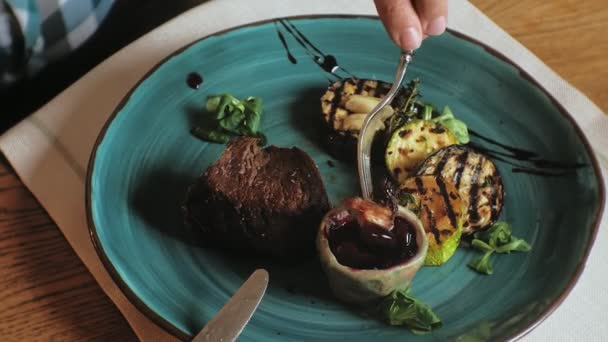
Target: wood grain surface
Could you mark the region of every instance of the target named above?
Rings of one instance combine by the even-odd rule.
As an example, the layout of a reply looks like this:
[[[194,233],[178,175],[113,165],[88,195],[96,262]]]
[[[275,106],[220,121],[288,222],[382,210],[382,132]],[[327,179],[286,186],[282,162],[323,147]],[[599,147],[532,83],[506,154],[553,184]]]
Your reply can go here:
[[[134,341],[136,337],[118,311],[100,289],[68,244],[61,233],[34,198],[19,180],[5,159],[0,159],[0,341]],[[603,54],[608,54],[608,7],[605,0],[580,1],[564,0],[547,1],[543,0],[475,0],[471,1],[508,32],[536,54],[563,77],[590,97],[604,112],[608,112],[608,58]]]

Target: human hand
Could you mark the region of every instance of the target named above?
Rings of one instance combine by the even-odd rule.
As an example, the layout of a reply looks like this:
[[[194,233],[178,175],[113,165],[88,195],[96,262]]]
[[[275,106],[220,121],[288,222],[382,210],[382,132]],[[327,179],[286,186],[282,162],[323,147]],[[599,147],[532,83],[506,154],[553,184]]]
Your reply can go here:
[[[416,50],[421,44],[423,39],[429,36],[440,35],[445,31],[447,20],[447,0],[374,0],[379,16],[391,38],[402,50]]]

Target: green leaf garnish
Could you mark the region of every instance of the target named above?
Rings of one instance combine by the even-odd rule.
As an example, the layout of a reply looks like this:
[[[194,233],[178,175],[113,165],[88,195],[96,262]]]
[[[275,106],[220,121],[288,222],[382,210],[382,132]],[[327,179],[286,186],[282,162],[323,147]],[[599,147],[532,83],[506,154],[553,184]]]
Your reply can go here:
[[[493,273],[493,269],[491,264],[489,260],[490,257],[494,251],[490,250],[485,253],[481,258],[472,261],[467,265],[478,272],[483,274],[490,275]]]
[[[483,257],[470,262],[468,266],[480,273],[489,275],[493,273],[493,269],[490,260],[490,256],[495,252],[498,254],[508,254],[512,252],[529,252],[532,248],[527,242],[522,239],[517,238],[512,235],[512,227],[507,223],[503,221],[498,221],[487,230],[480,232],[476,232],[471,243],[472,247],[480,251],[485,253]]]
[[[244,100],[240,100],[229,94],[209,96],[205,105],[205,110],[208,116],[206,121],[192,130],[192,134],[201,139],[217,143],[226,143],[232,137],[236,135],[243,135],[247,136],[260,137],[265,144],[266,138],[259,131],[262,113],[262,99],[255,97],[248,97]]]
[[[507,253],[507,254],[511,252],[528,252],[531,250],[531,246],[525,241],[521,239],[512,238],[512,241],[506,244],[496,248],[496,252],[499,253]]]
[[[435,314],[430,306],[422,302],[409,294],[409,290],[394,290],[380,305],[380,313],[383,319],[389,324],[395,326],[407,326],[414,334],[425,334],[441,327],[442,323],[441,319]]]
[[[205,140],[212,142],[219,143],[225,143],[229,141],[230,137],[227,133],[222,132],[221,130],[215,129],[208,129],[204,127],[196,127],[191,131],[194,136],[200,139]]]
[[[239,110],[234,110],[229,114],[224,116],[223,119],[219,120],[219,126],[225,130],[232,133],[239,134],[240,132],[240,126],[244,123],[245,119],[245,113]]]
[[[494,248],[485,242],[481,240],[477,239],[473,239],[472,242],[472,246],[477,249],[483,252],[495,251],[494,250]]]
[[[453,133],[461,144],[469,143],[470,140],[467,125],[463,121],[456,119],[446,119],[448,120],[438,121],[440,124]]]
[[[461,144],[467,144],[470,140],[467,125],[463,121],[456,119],[452,111],[448,106],[444,106],[443,110],[441,115],[432,120],[440,124],[453,133]]]

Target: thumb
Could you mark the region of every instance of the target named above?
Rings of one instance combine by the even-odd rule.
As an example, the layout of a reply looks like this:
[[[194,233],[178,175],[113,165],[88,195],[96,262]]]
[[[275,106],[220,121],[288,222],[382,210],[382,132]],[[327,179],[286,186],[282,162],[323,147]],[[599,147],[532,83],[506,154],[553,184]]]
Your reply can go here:
[[[421,24],[414,6],[410,0],[374,0],[379,16],[392,40],[403,50],[413,50],[418,48],[421,44],[423,38]]]

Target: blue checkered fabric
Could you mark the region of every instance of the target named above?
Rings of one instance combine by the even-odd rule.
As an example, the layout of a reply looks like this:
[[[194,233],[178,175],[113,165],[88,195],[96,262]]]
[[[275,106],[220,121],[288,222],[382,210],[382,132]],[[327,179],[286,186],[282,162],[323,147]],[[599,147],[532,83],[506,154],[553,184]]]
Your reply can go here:
[[[0,89],[21,78],[32,76],[47,64],[71,52],[87,40],[97,29],[110,10],[115,0],[0,0]]]

